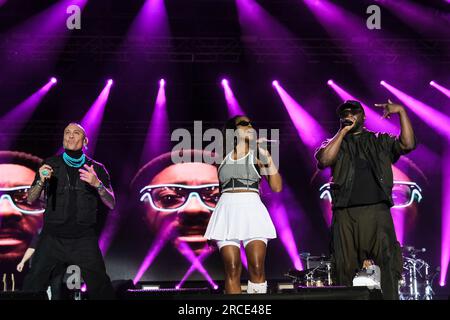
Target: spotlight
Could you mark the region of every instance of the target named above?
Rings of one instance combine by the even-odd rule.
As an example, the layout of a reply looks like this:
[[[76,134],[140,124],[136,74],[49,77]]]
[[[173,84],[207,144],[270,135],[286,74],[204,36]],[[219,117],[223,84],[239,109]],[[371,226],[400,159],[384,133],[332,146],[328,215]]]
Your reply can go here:
[[[178,285],[176,285],[175,288],[176,290],[180,290],[180,286]]]
[[[213,288],[215,290],[216,290],[220,287],[218,285],[214,285]]]
[[[57,84],[57,78],[55,77],[53,77],[50,79],[51,83],[55,84],[56,82]]]
[[[108,85],[112,85],[113,84],[113,80],[112,79],[108,79],[107,82]]]
[[[384,86],[386,83],[383,79],[382,81],[381,79],[380,84]]]
[[[330,80],[327,81],[327,84],[330,85],[330,86],[334,84],[334,81],[330,79]]]
[[[224,80],[223,78],[221,82],[222,86],[227,86],[228,84],[228,80],[224,78]]]
[[[272,83],[273,86],[275,87],[279,86],[279,82],[276,80],[275,79]]]
[[[432,86],[434,86],[436,84],[435,81],[430,81],[429,85],[430,84]]]
[[[161,87],[165,86],[165,80],[163,79],[162,78],[159,82],[159,83]]]

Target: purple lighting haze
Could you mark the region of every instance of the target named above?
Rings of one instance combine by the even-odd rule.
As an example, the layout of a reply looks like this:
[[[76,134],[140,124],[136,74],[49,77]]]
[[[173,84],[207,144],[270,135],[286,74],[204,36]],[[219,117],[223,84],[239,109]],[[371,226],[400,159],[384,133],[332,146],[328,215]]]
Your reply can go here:
[[[244,268],[248,270],[248,263],[246,255],[245,249],[242,245],[240,248],[240,253],[242,265],[244,266]]]
[[[422,34],[434,37],[441,36],[449,36],[449,27],[448,29],[449,18],[448,13],[438,11],[430,6],[425,5],[421,5],[413,1],[403,0],[398,0],[392,1],[379,1],[378,3],[393,13],[396,17]]]
[[[133,58],[137,61],[145,61],[145,54],[152,53],[164,54],[169,47],[166,48],[160,44],[155,45],[153,40],[158,38],[170,36],[170,27],[168,21],[166,9],[164,0],[145,0],[141,9],[127,33],[126,39],[122,45],[122,50],[130,52]]]
[[[296,244],[289,220],[288,213],[282,201],[278,197],[281,195],[276,194],[275,197],[271,202],[269,211],[272,217],[277,230],[278,236],[281,240],[294,266],[298,270],[303,270],[302,264]],[[284,186],[285,190],[288,186]],[[286,190],[282,192],[287,192]]]
[[[164,224],[159,230],[159,232],[155,238],[144,260],[141,264],[137,273],[133,281],[135,285],[143,276],[166,243],[170,236],[173,231],[173,226],[170,222]]]
[[[326,136],[326,132],[316,120],[299,104],[284,90],[280,84],[274,86],[288,112],[291,119],[293,123],[297,130],[299,136],[305,145],[307,145],[309,149],[314,150],[319,146],[321,142],[325,140]]]
[[[442,171],[442,214],[441,237],[441,264],[440,281],[440,285],[442,286],[446,285],[446,277],[447,275],[450,257],[450,192],[449,194],[450,186],[450,143],[447,143],[441,163]]]
[[[98,97],[92,105],[81,121],[81,125],[85,128],[87,136],[89,140],[88,144],[88,148],[86,151],[87,154],[93,156],[94,154],[99,132],[103,118],[105,107],[107,103],[110,92],[111,87],[113,83],[112,79],[109,79],[106,84],[104,88]]]
[[[292,39],[296,39],[296,45],[301,41],[293,35],[285,26],[278,21],[255,0],[235,0],[238,16],[241,32],[241,39],[244,45],[251,53],[255,53],[254,58],[261,60],[261,53],[263,50],[263,55],[285,57],[288,59],[291,55],[296,56],[296,49],[292,45]],[[278,60],[268,59],[268,65],[270,69],[275,67],[278,72],[291,72],[296,68],[301,68],[300,63],[305,61],[299,61],[298,56],[294,59],[290,59],[288,64]]]
[[[435,88],[439,91],[444,94],[449,98],[450,98],[450,90],[439,84],[434,81],[430,81],[430,85]]]
[[[169,144],[170,140],[168,118],[166,105],[165,82],[163,79],[159,81],[159,87],[152,116],[147,133],[146,139],[144,144],[144,148],[141,155],[141,163],[145,163],[154,158],[154,157],[170,150]]]
[[[424,77],[425,70],[416,55],[417,51],[410,48],[403,48],[399,46],[393,46],[390,39],[393,37],[388,33],[386,27],[379,30],[372,30],[368,29],[363,16],[359,14],[355,14],[339,5],[344,1],[312,0],[299,0],[299,3],[306,5],[331,37],[332,41],[336,43],[350,58],[359,75],[361,81],[365,81],[368,85],[372,86],[372,79],[380,78],[384,75],[397,74],[401,73],[407,75],[414,74],[415,77]],[[370,63],[377,60],[377,52],[383,47],[383,56],[395,56],[402,55],[402,63],[393,68],[391,64],[387,63]],[[414,69],[409,67],[414,65]]]
[[[231,88],[227,79],[223,79],[221,82],[223,88],[228,109],[228,113],[229,117],[232,117],[237,115],[241,115],[245,114],[241,107],[240,106]]]
[[[193,251],[189,246],[188,244],[182,241],[178,243],[178,249],[195,267],[210,284],[213,288],[217,287],[217,285],[210,276],[206,269],[203,266]]]
[[[0,147],[3,149],[9,149],[13,140],[18,135],[25,124],[27,122],[43,99],[44,97],[55,84],[51,79],[45,85],[2,117],[0,119],[0,127],[3,132],[4,129],[4,132],[0,141]]]
[[[0,61],[6,61],[0,65],[0,70],[2,70],[2,76],[0,80],[7,80],[13,78],[19,78],[27,74],[41,70],[46,70],[56,59],[62,48],[63,48],[68,37],[64,37],[71,31],[66,27],[66,22],[68,15],[66,11],[69,6],[74,5],[79,6],[82,11],[88,0],[64,0],[58,1],[54,4],[13,29],[2,35],[2,40],[4,47],[3,53],[0,57]],[[42,49],[42,43],[45,43],[45,50]],[[39,63],[35,62],[39,59]]]
[[[192,263],[191,267],[188,270],[181,280],[176,286],[175,288],[178,289],[180,289],[189,277],[197,268],[198,264],[201,264],[212,252],[212,250],[205,249],[197,258],[196,256],[196,263]]]
[[[450,122],[450,117],[440,112],[420,101],[403,92],[389,84],[385,82],[382,85],[399,99],[409,108],[415,113],[427,124],[433,128],[442,135],[450,141],[450,126],[448,125]]]

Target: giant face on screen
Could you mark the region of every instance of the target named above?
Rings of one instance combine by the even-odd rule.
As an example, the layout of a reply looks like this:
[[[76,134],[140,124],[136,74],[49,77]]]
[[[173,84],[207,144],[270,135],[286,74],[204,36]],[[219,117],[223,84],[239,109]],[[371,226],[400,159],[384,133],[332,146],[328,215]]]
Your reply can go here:
[[[40,158],[22,152],[4,151],[0,151],[0,264],[15,264],[24,254],[32,238],[42,226],[44,207],[44,202],[40,200],[32,204],[27,203],[27,192],[35,177],[35,172],[42,161]]]
[[[210,218],[219,198],[219,192],[217,171],[216,166],[198,161],[191,157],[192,161],[177,163],[173,163],[171,159],[171,152],[160,156],[146,164],[139,172],[134,180],[135,190],[139,190],[139,199],[144,207],[145,220],[154,235],[167,227],[170,231],[170,239],[175,246],[181,241],[187,243],[197,253],[206,248],[206,240],[203,236],[205,232]],[[184,152],[203,154],[204,151],[188,150]]]

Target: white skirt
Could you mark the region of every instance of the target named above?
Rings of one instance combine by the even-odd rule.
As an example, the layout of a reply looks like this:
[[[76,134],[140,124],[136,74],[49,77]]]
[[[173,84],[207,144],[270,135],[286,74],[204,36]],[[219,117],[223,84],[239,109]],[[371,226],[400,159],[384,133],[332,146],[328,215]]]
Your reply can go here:
[[[236,192],[234,193],[226,192],[221,194],[220,198],[210,219],[204,237],[208,239],[217,240],[244,240],[252,238],[263,238],[272,239],[276,238],[276,231],[266,206],[262,202],[258,193],[254,192]]]

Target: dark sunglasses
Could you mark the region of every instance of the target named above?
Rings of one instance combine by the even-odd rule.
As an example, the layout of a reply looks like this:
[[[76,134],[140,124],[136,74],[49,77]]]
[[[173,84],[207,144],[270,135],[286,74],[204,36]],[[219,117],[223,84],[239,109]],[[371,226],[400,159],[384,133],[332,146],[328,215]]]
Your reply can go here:
[[[344,110],[339,114],[340,118],[344,118],[348,116],[349,115],[356,115],[362,113],[362,110],[358,109],[346,109],[348,110]]]
[[[251,122],[249,121],[241,120],[243,121],[239,121],[236,125],[237,126],[252,126]]]

